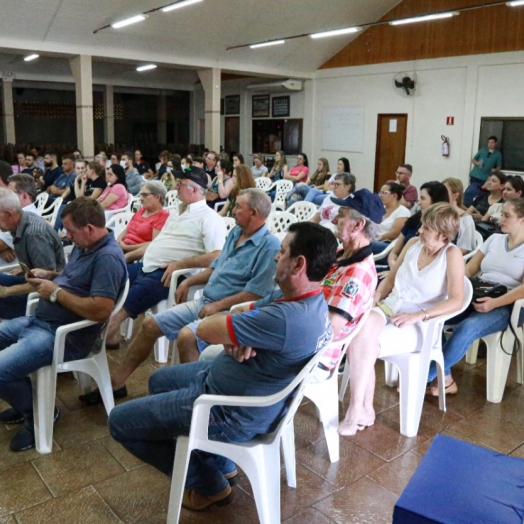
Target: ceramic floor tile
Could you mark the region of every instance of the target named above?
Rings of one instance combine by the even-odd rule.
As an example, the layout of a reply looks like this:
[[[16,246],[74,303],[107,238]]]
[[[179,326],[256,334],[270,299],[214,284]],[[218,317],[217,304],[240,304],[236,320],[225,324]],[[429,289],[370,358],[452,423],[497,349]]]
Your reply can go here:
[[[319,511],[314,508],[308,508],[307,510],[288,519],[282,522],[285,524],[332,524],[335,522],[330,519]]]
[[[423,458],[412,451],[409,451],[390,462],[368,475],[369,478],[399,497]]]
[[[489,416],[482,411],[473,415],[445,430],[443,434],[489,448],[502,453],[508,453],[512,451],[524,442],[524,428],[509,421],[501,422],[499,418]]]
[[[0,518],[0,524],[17,524],[16,518],[11,514],[12,515],[8,515],[1,517]]]
[[[25,463],[17,465],[0,472],[0,515],[3,516],[41,503],[53,497],[33,466],[29,461]]]
[[[367,478],[363,478],[317,503],[314,507],[330,518],[338,524],[347,524],[351,523],[360,524],[390,524],[392,519],[393,510],[397,497],[379,485]]]
[[[98,440],[113,456],[124,468],[128,471],[132,470],[145,464],[139,459],[135,457],[125,449],[122,445],[117,442],[110,436]]]
[[[150,466],[146,465],[114,478],[93,484],[97,491],[104,500],[125,523],[137,523],[141,520],[152,517],[164,510],[167,510],[169,497],[170,479]]]
[[[121,522],[107,505],[100,497],[93,487],[90,486],[83,489],[52,500],[21,512],[15,514],[19,524],[70,524],[74,523],[83,524],[121,524]]]
[[[337,488],[298,462],[296,470],[297,478],[297,489],[287,487],[284,467],[281,471],[281,520],[284,520],[292,516],[317,502],[337,490]],[[244,476],[240,479],[239,486],[252,496],[252,492],[251,485],[247,477]]]
[[[300,406],[295,416],[294,420],[295,442],[296,448],[304,447],[317,442],[325,438],[322,425],[319,421],[315,406],[311,401]]]
[[[524,459],[524,444],[522,445],[521,445],[510,453],[510,457],[511,456]]]
[[[524,388],[520,387],[511,391],[504,395],[501,403],[495,403],[487,402],[483,408],[483,412],[489,416],[498,418],[502,421],[510,421],[521,426],[524,426],[524,409],[521,408],[524,404]]]
[[[340,439],[340,460],[334,464],[329,462],[326,442],[322,441],[314,445],[297,450],[296,455],[297,461],[310,469],[315,473],[337,487],[343,487],[381,467],[386,462],[362,448],[345,439]]]
[[[66,492],[73,491],[102,480],[116,476],[126,471],[100,442],[94,441],[34,460],[33,464],[54,496],[62,495]]]

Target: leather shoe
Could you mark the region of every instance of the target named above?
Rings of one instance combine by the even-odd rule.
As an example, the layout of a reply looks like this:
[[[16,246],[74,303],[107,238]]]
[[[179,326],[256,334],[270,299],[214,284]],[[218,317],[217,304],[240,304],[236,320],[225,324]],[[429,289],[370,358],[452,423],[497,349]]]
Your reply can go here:
[[[10,408],[0,413],[0,423],[5,424],[13,424],[22,423],[24,420],[24,416],[17,410],[13,408]]]
[[[81,401],[89,405],[96,405],[102,403],[103,401],[102,397],[98,388],[86,394],[83,394],[78,397]],[[120,388],[113,391],[113,395],[115,400],[127,397],[128,395],[127,389],[125,385]]]
[[[224,506],[229,505],[233,499],[232,487],[228,485],[224,490],[212,496],[205,496],[198,493],[192,489],[186,489],[183,496],[182,505],[184,508],[196,511],[201,511],[213,505],[220,506]]]

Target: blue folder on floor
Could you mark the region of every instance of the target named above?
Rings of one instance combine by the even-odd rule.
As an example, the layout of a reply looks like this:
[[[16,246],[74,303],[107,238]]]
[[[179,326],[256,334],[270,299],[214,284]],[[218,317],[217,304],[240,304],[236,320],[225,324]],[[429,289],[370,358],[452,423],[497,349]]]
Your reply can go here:
[[[393,516],[393,524],[429,524],[433,523],[450,524],[522,524],[524,517],[524,459],[511,457],[449,437],[437,435],[395,506]]]

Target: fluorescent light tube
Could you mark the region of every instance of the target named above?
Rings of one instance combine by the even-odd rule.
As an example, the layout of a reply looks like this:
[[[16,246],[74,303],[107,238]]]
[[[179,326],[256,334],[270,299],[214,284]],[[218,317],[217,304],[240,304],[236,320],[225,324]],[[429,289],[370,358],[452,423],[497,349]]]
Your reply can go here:
[[[162,12],[167,12],[190,5],[200,2],[204,0],[182,0],[182,1],[169,5],[161,9]]]
[[[336,30],[328,31],[312,34],[309,36],[314,39],[327,37],[355,33],[361,30],[360,29],[359,27],[350,27],[348,28],[340,29]]]
[[[111,24],[112,27],[116,29],[124,27],[144,20],[146,19],[146,15],[140,14],[142,15],[137,15],[121,21]]]
[[[449,18],[454,16],[459,15],[459,12],[449,12],[445,13],[442,13],[429,15],[397,20],[389,22],[390,25],[399,25],[411,23],[429,21],[439,19]]]
[[[285,40],[273,40],[275,41],[266,42],[255,44],[250,45],[250,48],[253,49],[270,46],[284,44],[285,42]]]
[[[511,7],[520,6],[524,5],[524,0],[514,0],[516,1],[511,1],[506,3],[506,5]]]
[[[28,62],[38,58],[40,56],[37,54],[32,54],[25,57],[24,56],[24,61]]]
[[[157,68],[157,65],[153,64],[147,64],[149,65],[145,65],[137,67],[136,70],[139,72],[141,72],[154,69]]]

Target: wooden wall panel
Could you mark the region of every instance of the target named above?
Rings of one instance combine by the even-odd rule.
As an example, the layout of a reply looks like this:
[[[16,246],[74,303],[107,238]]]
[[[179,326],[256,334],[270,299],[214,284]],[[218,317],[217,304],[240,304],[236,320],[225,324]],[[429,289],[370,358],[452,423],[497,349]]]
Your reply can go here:
[[[501,5],[462,12],[457,16],[450,19],[437,20],[406,25],[394,26],[387,24],[371,27],[364,32],[324,64],[321,69],[434,58],[524,50],[524,7],[511,7]],[[381,19],[389,20],[442,11],[450,11],[479,4],[479,0],[405,0]]]

